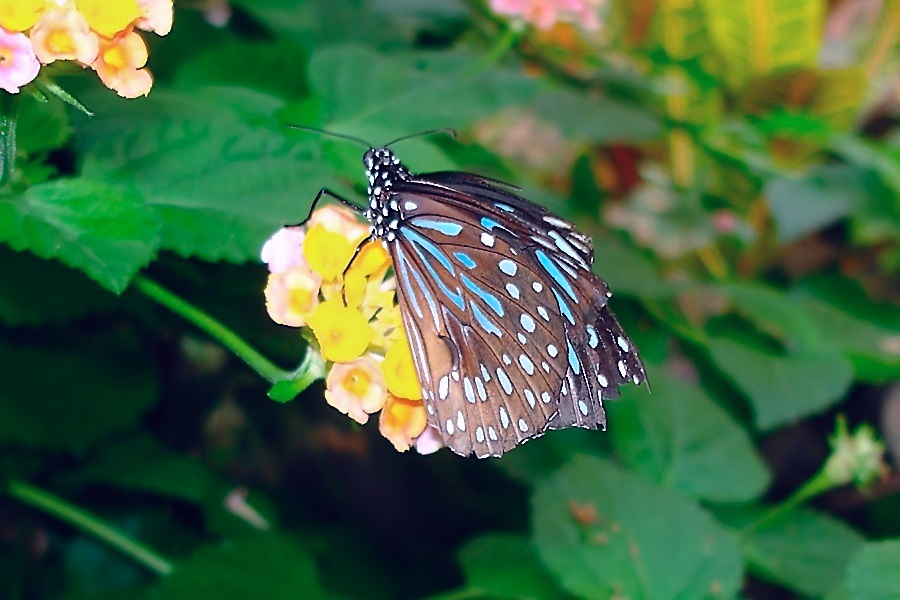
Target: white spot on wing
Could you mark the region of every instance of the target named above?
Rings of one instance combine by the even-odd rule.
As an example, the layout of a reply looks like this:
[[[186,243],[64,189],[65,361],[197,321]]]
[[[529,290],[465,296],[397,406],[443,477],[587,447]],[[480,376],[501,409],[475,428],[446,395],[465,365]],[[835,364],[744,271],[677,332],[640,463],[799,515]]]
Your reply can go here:
[[[486,232],[482,232],[480,239],[482,244],[488,247],[493,247],[495,240],[494,236]]]

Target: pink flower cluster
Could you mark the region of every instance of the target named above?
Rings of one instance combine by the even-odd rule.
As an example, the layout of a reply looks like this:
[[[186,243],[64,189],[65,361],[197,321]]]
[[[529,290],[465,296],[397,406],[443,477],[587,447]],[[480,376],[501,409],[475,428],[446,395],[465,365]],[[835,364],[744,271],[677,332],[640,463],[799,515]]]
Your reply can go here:
[[[152,77],[145,67],[148,56],[146,45],[135,28],[166,35],[171,28],[173,16],[173,0],[0,0],[0,88],[9,93],[18,93],[20,88],[36,78],[42,66],[58,61],[70,61],[92,68],[106,86],[129,99],[147,94],[152,86]]]
[[[599,7],[605,0],[490,0],[490,8],[495,14],[519,19],[543,30],[549,30],[558,23],[569,23],[588,31],[595,31],[600,28]]]

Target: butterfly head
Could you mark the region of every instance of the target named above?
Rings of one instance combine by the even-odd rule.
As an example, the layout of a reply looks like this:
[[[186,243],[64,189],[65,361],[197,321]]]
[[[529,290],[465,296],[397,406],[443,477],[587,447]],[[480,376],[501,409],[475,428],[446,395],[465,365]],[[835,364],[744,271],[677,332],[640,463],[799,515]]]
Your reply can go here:
[[[370,148],[365,154],[363,160],[368,181],[368,194],[369,202],[366,215],[370,225],[371,233],[378,238],[385,238],[388,242],[393,241],[394,233],[402,217],[401,211],[392,188],[398,181],[402,181],[411,177],[411,173],[404,167],[390,149],[384,148]]]

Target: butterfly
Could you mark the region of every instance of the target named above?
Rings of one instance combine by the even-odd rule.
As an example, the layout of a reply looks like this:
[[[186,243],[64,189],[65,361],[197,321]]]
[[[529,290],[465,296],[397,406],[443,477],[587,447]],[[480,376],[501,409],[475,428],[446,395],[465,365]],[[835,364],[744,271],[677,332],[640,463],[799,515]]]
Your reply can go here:
[[[436,172],[416,175],[404,167],[388,145],[368,148],[363,158],[368,182],[368,205],[364,212],[373,238],[381,240],[389,252],[396,277],[399,308],[421,387],[429,425],[439,430],[445,445],[458,455],[497,456],[550,430],[574,426],[593,429],[607,425],[603,401],[619,396],[618,386],[628,383],[640,384],[648,380],[637,350],[607,305],[612,294],[604,281],[592,272],[593,250],[591,238],[575,229],[572,223],[517,195],[514,186],[467,172]],[[323,189],[313,204],[326,192],[362,213],[362,209]]]

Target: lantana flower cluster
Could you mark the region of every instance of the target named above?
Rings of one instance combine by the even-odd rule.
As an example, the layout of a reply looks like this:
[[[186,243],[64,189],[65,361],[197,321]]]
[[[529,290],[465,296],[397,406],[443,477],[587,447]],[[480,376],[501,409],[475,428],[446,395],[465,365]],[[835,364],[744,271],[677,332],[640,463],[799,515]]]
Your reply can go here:
[[[541,30],[548,30],[560,23],[565,23],[573,25],[587,31],[597,31],[601,25],[599,14],[599,7],[606,0],[490,0],[490,10],[499,16],[510,17],[527,23]]]
[[[267,310],[271,318],[282,325],[305,328],[306,337],[316,344],[328,365],[325,398],[328,403],[360,424],[367,423],[371,415],[380,411],[379,430],[401,453],[415,444],[422,454],[436,450],[441,445],[427,426],[421,390],[395,296],[395,279],[390,273],[390,256],[379,241],[366,242],[356,255],[356,249],[369,235],[368,227],[360,222],[352,211],[339,206],[328,206],[314,211],[303,226],[283,228],[268,240],[262,250],[262,259],[268,266],[270,273],[265,293]]]
[[[145,67],[148,56],[147,48],[137,29],[167,35],[171,29],[173,17],[173,0],[0,0],[0,88],[9,93],[18,93],[20,88],[36,78],[42,66],[58,61],[69,61],[94,70],[105,85],[126,99],[146,95],[152,87],[152,76]]]

